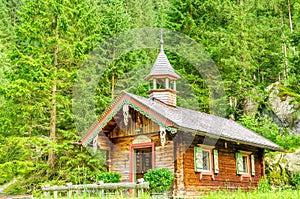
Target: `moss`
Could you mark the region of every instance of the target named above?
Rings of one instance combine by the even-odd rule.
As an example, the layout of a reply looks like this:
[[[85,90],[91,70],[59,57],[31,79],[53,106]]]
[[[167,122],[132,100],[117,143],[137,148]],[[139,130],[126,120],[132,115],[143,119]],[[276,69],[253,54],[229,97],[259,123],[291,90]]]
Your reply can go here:
[[[286,98],[287,96],[294,97],[297,102],[300,102],[300,94],[296,93],[289,88],[281,85],[278,86],[279,92],[278,96],[280,97],[282,101],[286,100]]]

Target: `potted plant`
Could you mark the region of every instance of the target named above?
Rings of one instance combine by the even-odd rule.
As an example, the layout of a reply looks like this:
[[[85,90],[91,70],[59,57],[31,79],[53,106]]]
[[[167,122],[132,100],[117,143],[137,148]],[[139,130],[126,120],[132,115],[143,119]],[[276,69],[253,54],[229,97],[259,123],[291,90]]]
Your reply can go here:
[[[156,168],[154,169],[150,169],[146,172],[144,176],[144,180],[147,182],[149,182],[150,191],[151,195],[163,195],[163,193],[170,189],[172,184],[173,184],[174,178],[173,173],[169,170],[165,168]]]

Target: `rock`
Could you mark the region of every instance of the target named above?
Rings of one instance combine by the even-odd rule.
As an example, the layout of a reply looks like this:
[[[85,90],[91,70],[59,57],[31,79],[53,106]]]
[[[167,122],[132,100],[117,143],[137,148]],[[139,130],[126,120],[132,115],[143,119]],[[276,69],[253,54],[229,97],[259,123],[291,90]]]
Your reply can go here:
[[[264,110],[263,114],[266,114],[273,119],[275,123],[281,127],[289,127],[290,129],[290,134],[300,134],[300,107],[299,103],[295,103],[296,101],[295,97],[287,94],[286,93],[282,94],[280,90],[280,85],[277,81],[276,83],[272,84],[266,88],[266,90],[269,94],[268,98],[268,102],[270,106],[271,111],[269,110]]]
[[[3,191],[11,185],[17,182],[16,178],[15,180],[14,178],[13,180],[1,186],[0,187],[0,194],[5,194],[5,191]]]
[[[285,158],[287,162],[287,171],[289,171],[291,173],[300,172],[300,149],[297,150],[293,153],[287,153],[285,157]]]
[[[266,173],[268,177],[270,184],[274,187],[283,187],[290,186],[291,182],[291,178],[296,172],[300,172],[300,149],[299,149],[292,153],[280,153],[275,155],[273,154],[268,154],[265,159],[266,167]]]

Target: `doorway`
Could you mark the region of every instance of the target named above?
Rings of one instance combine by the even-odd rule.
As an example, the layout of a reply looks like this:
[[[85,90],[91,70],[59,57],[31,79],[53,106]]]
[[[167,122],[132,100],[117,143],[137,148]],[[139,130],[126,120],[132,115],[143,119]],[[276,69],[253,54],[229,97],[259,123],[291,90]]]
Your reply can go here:
[[[135,144],[131,145],[130,164],[131,169],[130,181],[132,182],[136,182],[137,180],[138,179],[143,178],[145,173],[150,169],[154,168],[154,143],[144,143],[142,144]]]
[[[152,148],[150,147],[146,147],[148,148],[138,148],[134,149],[135,167],[135,180],[139,179],[144,177],[144,175],[147,171],[148,170],[152,168]]]

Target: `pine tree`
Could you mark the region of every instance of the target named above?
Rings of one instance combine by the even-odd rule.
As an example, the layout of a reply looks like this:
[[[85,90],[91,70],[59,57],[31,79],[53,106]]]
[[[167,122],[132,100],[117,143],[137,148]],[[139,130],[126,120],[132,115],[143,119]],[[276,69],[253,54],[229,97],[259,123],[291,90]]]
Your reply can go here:
[[[49,168],[45,167],[37,173],[49,179],[60,176],[65,180],[69,179],[67,175],[78,169],[79,165],[83,166],[86,165],[90,172],[101,168],[97,162],[99,168],[93,167],[88,167],[90,163],[94,161],[89,154],[82,153],[77,149],[74,150],[70,143],[78,139],[77,132],[74,125],[72,110],[72,95],[73,83],[78,69],[85,58],[98,43],[101,39],[101,27],[98,23],[102,20],[100,11],[100,7],[96,2],[87,0],[71,1],[50,0],[50,1],[29,1],[24,1],[24,5],[19,12],[19,19],[16,29],[16,37],[13,43],[13,47],[9,57],[11,60],[11,70],[6,76],[9,82],[7,86],[3,92],[6,99],[6,115],[3,119],[6,125],[3,134],[10,136],[29,137],[33,140],[42,137],[47,144],[44,146],[47,150],[48,156],[46,159],[49,164]],[[65,172],[58,172],[57,168],[72,164],[64,168]],[[76,154],[80,160],[76,161]],[[89,176],[88,180],[92,180],[92,176]],[[45,161],[39,164],[45,164]]]

